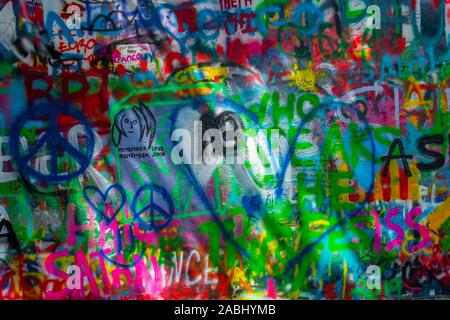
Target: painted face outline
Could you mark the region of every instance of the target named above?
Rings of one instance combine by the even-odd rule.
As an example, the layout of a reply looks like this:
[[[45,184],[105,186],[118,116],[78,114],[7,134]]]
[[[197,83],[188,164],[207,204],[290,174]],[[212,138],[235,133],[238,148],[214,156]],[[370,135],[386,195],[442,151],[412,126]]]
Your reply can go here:
[[[127,137],[130,134],[134,135],[134,134],[138,133],[138,125],[141,126],[140,120],[136,113],[137,112],[132,109],[127,109],[123,114],[121,121],[121,126],[126,134],[127,132]],[[141,136],[140,140],[141,142],[142,138]]]
[[[139,143],[142,143],[144,138],[148,138],[147,148],[149,148],[152,144],[156,130],[156,120],[153,114],[150,110],[144,103],[140,102],[138,106],[134,106],[120,111],[116,114],[112,128],[112,142],[116,147],[120,145],[123,137],[124,137],[130,140],[137,136]]]

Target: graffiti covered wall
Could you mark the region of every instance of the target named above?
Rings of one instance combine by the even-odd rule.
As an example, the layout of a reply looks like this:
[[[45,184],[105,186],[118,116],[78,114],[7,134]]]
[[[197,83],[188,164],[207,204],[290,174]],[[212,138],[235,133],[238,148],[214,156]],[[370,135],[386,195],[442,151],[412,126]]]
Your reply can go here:
[[[450,293],[449,218],[450,150],[449,146],[450,2],[442,0],[333,0],[301,1],[289,0],[97,1],[1,0],[0,5],[0,299],[385,299],[448,298]]]

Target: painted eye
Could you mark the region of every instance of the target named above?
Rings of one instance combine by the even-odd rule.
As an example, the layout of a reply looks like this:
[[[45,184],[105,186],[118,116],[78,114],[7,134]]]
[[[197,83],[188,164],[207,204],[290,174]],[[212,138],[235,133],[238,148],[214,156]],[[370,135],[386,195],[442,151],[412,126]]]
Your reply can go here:
[[[127,123],[130,121],[127,119],[125,119],[124,122]]]
[[[135,120],[131,123],[134,125],[138,124],[137,123],[137,120]]]

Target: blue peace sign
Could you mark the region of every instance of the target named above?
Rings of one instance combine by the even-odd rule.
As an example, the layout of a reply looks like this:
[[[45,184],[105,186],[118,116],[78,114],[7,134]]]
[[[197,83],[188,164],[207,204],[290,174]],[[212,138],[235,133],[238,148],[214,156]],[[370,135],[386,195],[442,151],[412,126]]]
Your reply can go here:
[[[149,183],[139,188],[132,201],[131,208],[135,219],[139,222],[139,226],[142,230],[147,231],[160,231],[169,225],[173,217],[174,213],[174,204],[172,199],[166,189],[160,186],[155,185],[151,183]],[[137,205],[138,200],[141,194],[146,191],[150,191],[151,195],[149,204],[138,210]],[[168,204],[169,210],[168,212],[154,202],[154,194],[155,192],[160,194]],[[155,212],[157,212],[161,215],[166,219],[167,219],[165,223],[159,224],[155,224]],[[150,212],[150,222],[144,221],[141,217],[141,215],[148,211]]]
[[[68,181],[73,179],[84,172],[89,166],[93,156],[95,140],[91,125],[81,112],[74,108],[66,105],[61,106],[56,104],[44,104],[32,107],[21,114],[13,124],[10,135],[12,157],[18,167],[26,176],[30,176],[39,181],[50,183],[58,183]],[[84,153],[72,146],[58,131],[58,115],[66,115],[75,119],[86,128],[85,131],[87,139],[87,151]],[[37,141],[35,145],[29,149],[25,155],[21,155],[20,150],[20,132],[27,122],[39,119],[40,118],[48,119],[49,126],[41,138]],[[31,166],[28,163],[46,143],[50,149],[51,161],[50,174],[44,174],[36,170]],[[58,149],[63,150],[73,157],[79,165],[79,169],[75,172],[64,174],[58,174]]]

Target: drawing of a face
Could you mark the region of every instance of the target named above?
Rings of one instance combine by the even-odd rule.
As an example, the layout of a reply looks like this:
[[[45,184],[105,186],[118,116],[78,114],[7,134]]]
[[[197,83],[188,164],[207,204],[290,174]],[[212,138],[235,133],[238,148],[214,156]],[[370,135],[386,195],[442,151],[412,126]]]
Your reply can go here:
[[[129,112],[125,112],[122,121],[122,127],[129,137],[131,138],[130,135],[134,135],[138,133],[139,129],[139,122],[137,116],[133,113],[135,112],[130,112],[130,110],[127,111]]]
[[[117,113],[112,129],[112,139],[115,146],[118,146],[123,143],[129,146],[133,145],[144,144],[149,148],[152,144],[156,128],[156,121],[154,116],[148,107],[144,104],[140,102],[139,106],[133,106],[132,108],[123,110]]]

